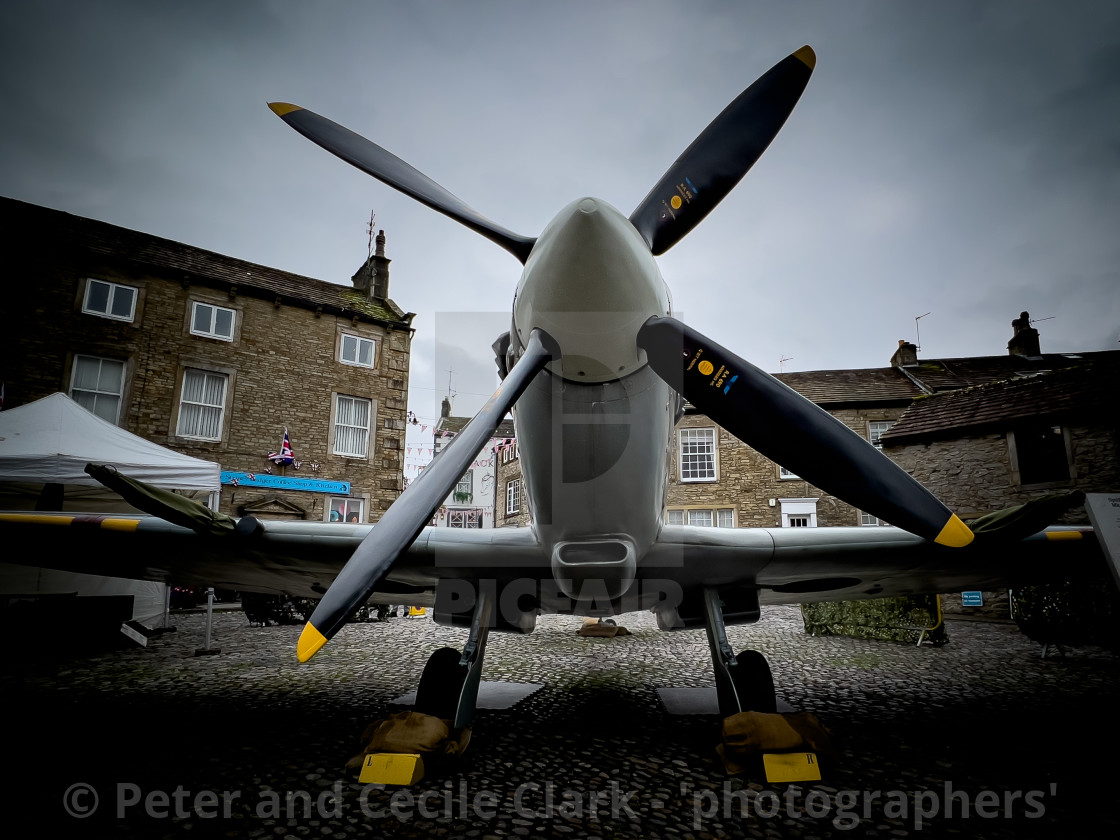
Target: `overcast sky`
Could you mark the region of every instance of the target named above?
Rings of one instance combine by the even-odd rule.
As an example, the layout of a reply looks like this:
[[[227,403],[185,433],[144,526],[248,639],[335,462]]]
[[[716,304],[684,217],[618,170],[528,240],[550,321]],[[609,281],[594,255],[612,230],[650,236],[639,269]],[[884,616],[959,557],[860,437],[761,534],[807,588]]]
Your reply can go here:
[[[410,408],[423,418],[435,417],[450,376],[456,414],[472,414],[496,384],[489,345],[504,328],[521,265],[497,246],[337,160],[290,129],[266,108],[267,101],[290,101],[338,121],[402,157],[485,215],[517,232],[535,237],[558,210],[579,196],[595,195],[629,214],[678,155],[720,110],[767,68],[806,43],[818,53],[817,71],[789,121],[752,171],[702,224],[658,261],[685,320],[767,371],[885,367],[899,339],[919,340],[924,358],[1002,354],[1021,309],[1038,318],[1044,352],[1117,349],[1120,336],[1120,2],[666,2],[267,2],[4,2],[0,9],[0,193],[328,281],[345,284],[367,256],[369,214],[387,235],[392,299],[415,316]]]

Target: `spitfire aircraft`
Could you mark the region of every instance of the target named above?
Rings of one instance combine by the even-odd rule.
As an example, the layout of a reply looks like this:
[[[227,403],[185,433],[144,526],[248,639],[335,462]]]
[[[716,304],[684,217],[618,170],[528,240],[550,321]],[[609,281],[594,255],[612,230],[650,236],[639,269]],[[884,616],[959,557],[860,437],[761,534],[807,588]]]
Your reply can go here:
[[[600,198],[582,196],[563,208],[536,238],[518,234],[488,219],[392,153],[310,110],[279,102],[269,105],[290,127],[357,168],[459,222],[510,252],[524,267],[513,297],[510,329],[494,343],[501,384],[485,406],[372,526],[240,520],[232,537],[213,538],[153,516],[112,532],[100,572],[206,584],[320,599],[298,642],[298,659],[307,661],[340,631],[356,608],[370,601],[430,604],[438,622],[470,628],[463,651],[441,648],[427,661],[416,707],[465,726],[474,712],[488,631],[529,632],[544,612],[600,617],[652,609],[662,629],[706,628],[722,714],[776,710],[769,665],[757,651],[733,651],[725,626],[756,621],[764,604],[841,600],[1000,587],[1013,571],[1030,572],[1096,551],[1090,530],[1049,528],[998,546],[979,538],[931,493],[855,432],[773,377],[676,319],[656,260],[704,219],[750,169],[785,123],[810,79],[816,58],[807,45],[780,61],[751,85],[706,127],[628,217]],[[883,528],[708,528],[665,524],[664,513],[674,430],[687,401],[745,443],[822,490],[895,526]],[[523,527],[477,530],[429,527],[433,514],[510,411],[534,521]]]

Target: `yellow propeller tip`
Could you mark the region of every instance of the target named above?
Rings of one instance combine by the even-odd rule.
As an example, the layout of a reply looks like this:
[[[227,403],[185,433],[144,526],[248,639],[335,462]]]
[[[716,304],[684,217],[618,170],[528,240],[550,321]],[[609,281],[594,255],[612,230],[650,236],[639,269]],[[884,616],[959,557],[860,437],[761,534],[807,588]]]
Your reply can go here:
[[[302,110],[300,107],[289,103],[279,102],[275,102],[271,103],[268,103],[268,107],[277,115],[282,117],[294,111]]]
[[[816,60],[816,56],[814,51],[810,46],[805,45],[794,53],[793,55],[804,63],[811,70],[815,68]]]
[[[974,535],[967,525],[953,513],[935,540],[936,543],[950,547],[957,548],[966,546],[973,541]]]
[[[320,633],[309,621],[305,626],[302,632],[297,645],[297,656],[300,662],[307,662],[327,642],[327,638]]]

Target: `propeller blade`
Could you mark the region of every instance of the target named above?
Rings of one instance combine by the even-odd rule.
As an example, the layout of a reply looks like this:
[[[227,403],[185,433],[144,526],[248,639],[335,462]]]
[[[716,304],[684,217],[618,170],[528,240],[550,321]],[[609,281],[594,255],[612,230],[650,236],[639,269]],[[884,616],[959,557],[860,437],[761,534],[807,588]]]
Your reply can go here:
[[[359,169],[484,236],[512,253],[524,264],[535,242],[534,238],[524,236],[505,229],[471,208],[447,190],[407,163],[383,148],[342,126],[313,112],[288,103],[269,103],[269,108],[294,129],[323,148]]]
[[[364,603],[389,573],[394,562],[415,540],[501,422],[510,408],[534,377],[558,352],[555,342],[542,331],[534,330],[521,357],[486,404],[416,480],[396,500],[357,548],[318,604],[299,639],[297,653],[300,662],[306,662],[342,627],[353,610]]]
[[[714,119],[674,163],[631,215],[630,220],[650,245],[653,254],[660,255],[674,245],[699,223],[732,189],[755,163],[779,131],[802,94],[815,65],[816,55],[809,46],[804,46],[778,63],[743,92]]]
[[[638,332],[638,345],[645,350],[652,369],[701,411],[745,443],[808,482],[862,510],[917,535],[954,548],[966,545],[974,538],[969,528],[915,479],[836,418],[783,383],[673,318],[654,316]]]

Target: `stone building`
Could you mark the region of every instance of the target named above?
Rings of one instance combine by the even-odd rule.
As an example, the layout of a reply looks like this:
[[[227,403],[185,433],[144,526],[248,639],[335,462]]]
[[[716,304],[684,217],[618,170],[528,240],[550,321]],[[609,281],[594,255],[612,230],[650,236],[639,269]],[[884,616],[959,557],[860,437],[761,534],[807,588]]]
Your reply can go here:
[[[507,442],[503,441],[496,454],[497,482],[497,505],[495,517],[496,527],[526,526],[531,520],[530,501],[523,488],[517,438],[513,437],[511,427],[511,436]]]
[[[0,370],[8,409],[60,390],[105,419],[162,446],[221,464],[224,477],[219,509],[226,513],[327,521],[376,521],[401,492],[412,318],[389,299],[389,265],[382,231],[375,251],[345,286],[288,273],[124,228],[5,198],[0,200],[0,231],[9,265],[21,268],[8,272]],[[281,456],[286,433],[293,451],[290,464]]]
[[[432,524],[438,527],[489,528],[510,524],[508,516],[509,504],[507,496],[511,491],[499,475],[503,466],[508,466],[511,451],[516,451],[513,422],[507,418],[501,422],[491,438],[474,459],[446,500],[437,511]],[[445,397],[441,409],[441,416],[433,428],[434,451],[437,455],[473,418],[451,416],[451,402]],[[518,475],[514,493],[519,496],[520,479]]]
[[[777,378],[821,406],[895,460],[965,520],[996,511],[1060,490],[1106,491],[1120,487],[1120,445],[1117,440],[1117,395],[1120,391],[1120,351],[1042,354],[1038,332],[1025,312],[1012,322],[1013,334],[1005,355],[919,360],[915,345],[901,341],[887,368],[778,374]],[[686,413],[677,429],[678,439],[670,478],[667,520],[694,524],[779,527],[880,524],[876,519],[818,490],[738,441],[702,415]]]
[[[710,419],[686,406],[685,415],[677,426],[668,486],[666,518],[670,524],[712,525],[718,527],[796,527],[876,525],[880,522],[834,497],[825,494],[740,441]],[[820,371],[777,375],[782,381],[837,417],[856,433],[877,444],[879,436],[893,425],[920,391],[916,385],[890,368]]]
[[[1114,491],[1120,488],[1120,443],[1117,439],[1117,396],[1120,392],[1120,350],[1046,355],[1026,312],[1012,322],[1013,335],[1006,354],[978,357],[919,360],[916,346],[902,340],[885,368],[778,373],[776,377],[832,414],[902,465],[964,519],[1000,510],[1057,490]],[[667,523],[730,527],[876,526],[884,523],[817,489],[740,441],[704,415],[688,407],[676,428],[667,495]],[[499,466],[498,486],[507,487],[521,476],[515,457]],[[498,525],[525,524],[528,515],[522,500],[517,514],[498,519]]]
[[[963,518],[968,519],[1021,504],[1060,491],[1115,492],[1120,486],[1120,351],[1073,354],[1040,354],[1004,358],[951,360],[939,373],[950,370],[963,387],[936,391],[914,402],[882,439],[884,451]],[[1083,508],[1070,513],[1069,523],[1087,523]],[[991,375],[997,367],[1005,367],[996,379]]]

